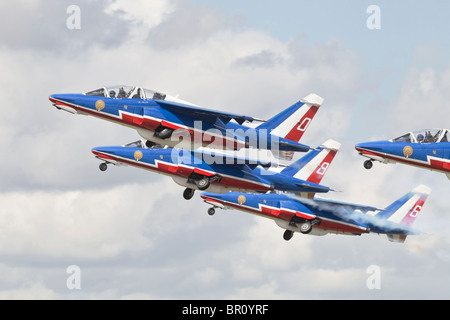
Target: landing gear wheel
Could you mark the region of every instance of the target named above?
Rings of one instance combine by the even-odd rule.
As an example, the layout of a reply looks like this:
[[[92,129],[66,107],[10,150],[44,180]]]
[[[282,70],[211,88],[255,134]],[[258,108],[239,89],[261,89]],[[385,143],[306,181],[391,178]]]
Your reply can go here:
[[[173,129],[168,128],[164,128],[159,131],[155,132],[155,136],[158,138],[162,139],[166,139],[170,137],[172,135],[173,131]]]
[[[312,229],[312,224],[310,223],[312,222],[307,221],[303,222],[300,226],[300,232],[304,234],[306,234],[310,233]]]
[[[285,230],[284,234],[283,235],[283,239],[287,241],[288,241],[293,237],[294,233],[294,232],[289,230]]]
[[[213,208],[209,208],[208,211],[207,211],[210,216],[214,215],[215,213],[215,209]]]
[[[189,200],[194,196],[195,191],[194,189],[186,188],[183,193],[183,195],[184,199]]]
[[[209,187],[210,183],[210,181],[208,177],[205,177],[199,180],[196,180],[195,182],[199,190],[205,190]]]
[[[99,165],[99,169],[102,171],[106,171],[107,169],[107,164],[106,163],[102,163]]]
[[[368,170],[372,168],[373,164],[374,163],[370,160],[366,160],[364,163],[364,168],[366,168]]]

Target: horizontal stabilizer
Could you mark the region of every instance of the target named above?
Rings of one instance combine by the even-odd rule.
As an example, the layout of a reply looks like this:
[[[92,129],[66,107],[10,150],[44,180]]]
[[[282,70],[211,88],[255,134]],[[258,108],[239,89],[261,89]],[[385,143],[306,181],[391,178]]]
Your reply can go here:
[[[331,191],[329,190],[334,191],[329,188],[330,187],[323,186],[318,184],[305,182],[306,183],[296,183],[296,186],[302,188],[302,192],[324,193]]]
[[[387,234],[388,240],[392,242],[400,243],[404,243],[406,239],[407,235],[391,234]]]

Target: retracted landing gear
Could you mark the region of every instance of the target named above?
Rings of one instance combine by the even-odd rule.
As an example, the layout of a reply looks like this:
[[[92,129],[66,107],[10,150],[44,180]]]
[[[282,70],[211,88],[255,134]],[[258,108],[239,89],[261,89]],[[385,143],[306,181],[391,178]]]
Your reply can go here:
[[[310,221],[307,221],[303,222],[300,226],[300,232],[304,234],[307,234],[311,232],[312,228],[312,223]]]
[[[99,169],[102,171],[106,171],[107,169],[107,163],[105,162],[106,163],[102,163],[99,165]]]
[[[210,181],[209,177],[204,177],[198,180],[195,180],[195,183],[199,190],[206,190],[210,185]]]
[[[372,168],[373,164],[372,160],[366,160],[364,163],[364,168],[368,170]]]
[[[174,130],[173,129],[161,126],[159,126],[156,130],[154,134],[154,136],[160,139],[165,139],[170,138]]]
[[[196,173],[192,173],[188,180],[189,183],[195,184],[198,189],[202,191],[203,191],[209,188],[210,184],[215,181],[220,182],[221,178],[219,175],[210,176],[206,176]]]
[[[194,196],[195,191],[194,189],[186,188],[183,193],[183,195],[184,199],[189,200]]]

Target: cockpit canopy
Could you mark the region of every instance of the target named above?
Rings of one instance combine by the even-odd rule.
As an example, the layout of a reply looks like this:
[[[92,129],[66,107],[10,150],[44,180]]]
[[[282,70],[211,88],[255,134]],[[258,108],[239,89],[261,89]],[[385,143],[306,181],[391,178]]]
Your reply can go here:
[[[449,142],[450,137],[449,130],[445,129],[428,129],[415,132],[410,132],[399,137],[391,140],[392,142],[409,143],[432,143],[445,142]]]
[[[166,94],[143,88],[123,85],[115,86],[104,87],[85,93],[85,95],[94,96],[114,98],[137,99],[159,99],[163,100],[166,98]]]
[[[123,147],[140,148],[159,149],[164,149],[168,147],[163,145],[154,143],[150,141],[143,140],[140,140],[136,141],[123,145]]]

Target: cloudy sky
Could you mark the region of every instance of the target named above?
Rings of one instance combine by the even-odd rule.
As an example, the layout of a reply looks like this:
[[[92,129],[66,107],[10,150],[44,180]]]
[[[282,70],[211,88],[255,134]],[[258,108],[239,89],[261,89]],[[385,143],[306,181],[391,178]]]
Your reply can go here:
[[[450,181],[442,174],[401,166],[376,164],[370,172],[361,167],[364,159],[355,153],[355,143],[398,136],[408,131],[438,127],[449,128],[450,72],[449,4],[441,1],[326,1],[256,1],[176,0],[132,1],[21,0],[0,2],[0,145],[3,151],[0,163],[0,299],[334,299],[450,299],[450,232]],[[283,231],[272,221],[236,211],[222,211],[211,217],[206,214],[207,206],[197,196],[189,202],[182,198],[182,189],[169,178],[127,167],[110,167],[105,173],[98,170],[99,161],[90,153],[92,147],[127,143],[139,139],[135,131],[90,117],[73,115],[54,109],[47,98],[51,93],[84,92],[111,84],[133,84],[161,91],[201,105],[267,119],[313,91],[326,99],[301,142],[316,146],[332,137],[343,144],[323,183],[343,192],[328,194],[326,198],[384,207],[418,185],[425,184],[433,190],[415,226],[428,234],[408,238],[405,244],[390,243],[385,236],[369,235],[350,237],[331,235],[320,237],[296,235],[287,243],[282,238]],[[375,3],[381,9],[381,29],[369,30],[367,8]],[[68,7],[75,4],[80,10],[80,29],[67,28]],[[80,289],[69,289],[67,267],[74,265],[81,271]],[[381,289],[369,290],[366,284],[373,264],[381,271]]]

